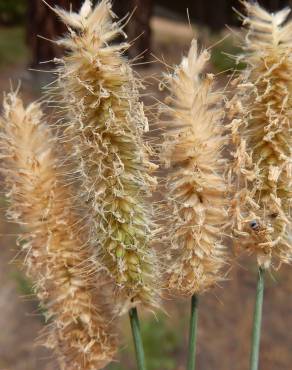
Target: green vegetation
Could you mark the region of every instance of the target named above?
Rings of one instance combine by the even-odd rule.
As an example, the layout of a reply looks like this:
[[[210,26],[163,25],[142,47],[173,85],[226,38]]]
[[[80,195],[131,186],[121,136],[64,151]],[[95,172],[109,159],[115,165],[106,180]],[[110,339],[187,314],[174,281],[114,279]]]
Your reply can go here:
[[[165,317],[159,316],[159,325],[157,325],[158,321],[153,316],[151,320],[145,321],[142,325],[143,340],[145,347],[145,353],[148,364],[149,370],[171,370],[176,368],[176,365],[174,357],[174,353],[176,353],[182,342],[182,332],[178,327],[176,332],[173,327],[167,326],[167,321]]]
[[[0,42],[0,68],[7,65],[20,63],[26,60],[28,56],[28,50],[25,44],[25,39],[24,28],[20,26],[9,28],[4,27],[0,28],[0,35],[1,33]]]
[[[13,25],[23,22],[25,15],[26,11],[26,7],[27,1],[25,0],[15,0],[11,1],[7,0],[0,0],[0,24],[4,24],[8,25],[15,24]]]
[[[173,330],[173,326],[167,325],[167,318],[160,315],[157,320],[153,315],[140,321],[147,366],[147,370],[173,370],[177,368],[176,357],[175,355],[178,353],[183,341],[183,330],[179,327],[185,324],[184,320],[181,322],[176,323],[176,330]],[[129,360],[133,360],[135,354],[133,345],[129,333],[129,338],[126,342],[132,344],[121,350],[120,356],[121,362],[112,364],[108,366],[107,370],[125,370],[129,368]]]
[[[29,280],[21,271],[15,270],[11,275],[11,276],[16,282],[18,291],[21,295],[26,296],[30,296],[34,295],[34,293],[31,281],[29,281]]]
[[[212,49],[211,61],[213,65],[218,72],[230,71],[235,69],[237,70],[241,70],[245,68],[245,64],[240,62],[237,65],[235,57],[242,52],[240,48],[236,46],[231,38],[227,38],[221,42]]]

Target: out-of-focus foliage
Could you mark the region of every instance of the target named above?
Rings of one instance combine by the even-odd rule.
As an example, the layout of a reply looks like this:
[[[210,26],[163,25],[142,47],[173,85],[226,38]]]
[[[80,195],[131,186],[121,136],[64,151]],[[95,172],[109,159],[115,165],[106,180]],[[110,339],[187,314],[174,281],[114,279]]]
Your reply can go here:
[[[234,41],[230,38],[227,38],[214,47],[211,51],[211,61],[216,70],[219,72],[229,71],[234,69],[241,70],[245,68],[245,63],[236,63],[236,56],[242,52],[242,51],[239,47],[235,45]]]
[[[173,326],[168,326],[168,319],[162,315],[158,315],[158,318],[151,316],[142,317],[140,324],[142,334],[146,360],[148,370],[176,370],[179,359],[180,349],[184,340],[183,335],[183,328],[186,324],[183,318],[180,322],[176,322],[176,330],[173,330]],[[106,369],[109,370],[118,370],[135,369],[135,353],[131,333],[128,332],[124,341],[124,343],[130,343],[127,346],[123,346],[118,357],[119,362],[110,364]]]
[[[0,35],[1,33],[0,42],[0,67],[2,67],[11,64],[21,63],[27,58],[28,52],[25,42],[24,29],[18,25],[17,27],[7,28],[6,27],[0,28]]]
[[[26,11],[26,1],[24,0],[0,0],[0,24],[5,25],[19,24],[20,23],[24,20]]]
[[[32,283],[30,280],[25,277],[23,273],[18,270],[16,270],[11,273],[11,277],[15,280],[17,287],[19,293],[23,296],[27,296],[32,297],[34,294]]]
[[[167,326],[167,319],[163,316],[159,316],[159,321],[153,317],[149,320],[142,322],[143,339],[145,347],[145,352],[148,363],[149,370],[174,370],[176,367],[176,362],[175,353],[177,353],[183,340],[182,336],[183,330],[173,330],[173,327]],[[182,321],[178,324],[181,325]]]

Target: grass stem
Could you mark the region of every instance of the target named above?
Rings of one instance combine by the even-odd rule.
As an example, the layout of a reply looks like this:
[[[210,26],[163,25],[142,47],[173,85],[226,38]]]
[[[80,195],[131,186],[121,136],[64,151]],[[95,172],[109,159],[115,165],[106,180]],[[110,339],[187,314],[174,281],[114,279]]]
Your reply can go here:
[[[197,295],[193,295],[191,299],[191,312],[190,317],[189,338],[188,355],[187,366],[187,370],[195,370],[196,351],[197,333],[198,310],[198,297]]]
[[[137,366],[138,370],[146,370],[145,358],[142,340],[140,326],[137,309],[136,308],[132,308],[129,312],[130,321],[131,325],[132,333],[135,349],[137,362]]]
[[[252,339],[252,344],[250,360],[250,370],[258,370],[259,360],[260,344],[261,330],[262,316],[262,312],[264,292],[264,276],[265,270],[261,266],[259,269],[257,286],[256,295],[256,300],[255,304],[253,324]]]

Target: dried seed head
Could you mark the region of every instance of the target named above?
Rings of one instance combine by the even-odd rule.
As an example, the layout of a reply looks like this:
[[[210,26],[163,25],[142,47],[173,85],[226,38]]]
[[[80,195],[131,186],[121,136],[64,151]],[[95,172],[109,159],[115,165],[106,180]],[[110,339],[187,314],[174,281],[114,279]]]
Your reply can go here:
[[[156,182],[149,174],[156,167],[148,161],[149,149],[143,142],[142,136],[148,127],[142,104],[139,100],[139,82],[134,76],[130,65],[122,56],[127,44],[110,44],[122,31],[119,24],[112,21],[111,4],[107,1],[102,1],[93,9],[87,0],[78,14],[66,12],[58,9],[56,11],[69,30],[68,36],[58,42],[68,50],[60,65],[58,71],[59,78],[55,93],[62,99],[66,117],[64,123],[66,140],[72,143],[71,150],[76,161],[81,182],[81,190],[92,211],[92,239],[98,247],[101,261],[113,278],[123,301],[135,306],[139,302],[153,307],[157,305],[157,259],[149,244],[153,235],[153,225],[150,220],[151,212],[145,202]]]
[[[98,290],[98,276],[94,253],[87,242],[88,232],[82,222],[82,217],[72,206],[73,201],[69,186],[64,182],[62,169],[56,148],[57,141],[51,134],[38,104],[32,103],[25,109],[21,100],[14,94],[9,94],[4,101],[4,114],[1,126],[1,169],[5,176],[5,184],[11,204],[8,214],[10,219],[24,226],[25,232],[20,238],[23,250],[27,254],[24,262],[28,274],[34,282],[36,293],[46,311],[47,319],[52,318],[47,345],[52,347],[59,353],[61,362],[66,369],[100,369],[111,360],[115,349],[114,338],[101,308],[100,297],[94,292]]]
[[[230,103],[230,110],[233,120],[231,125],[234,148],[234,159],[232,171],[235,182],[235,194],[233,202],[233,208],[234,234],[239,248],[246,248],[251,252],[256,254],[259,265],[266,267],[270,266],[272,259],[278,263],[289,263],[292,259],[291,230],[291,219],[290,214],[292,189],[291,184],[291,157],[292,144],[291,131],[292,87],[292,21],[285,22],[291,9],[286,8],[276,14],[269,14],[257,4],[244,3],[248,16],[244,18],[243,23],[248,26],[244,46],[246,52],[241,58],[247,65],[246,70],[241,74],[235,95]]]
[[[170,221],[166,226],[167,240],[171,247],[170,262],[170,267],[168,271],[168,283],[170,289],[184,295],[191,295],[195,293],[200,293],[215,285],[222,277],[221,271],[226,261],[224,249],[222,243],[222,231],[227,216],[225,200],[226,185],[223,175],[225,160],[222,159],[221,152],[225,140],[222,134],[222,125],[223,111],[221,106],[222,100],[222,94],[213,91],[213,75],[200,76],[210,54],[206,51],[198,54],[196,41],[194,39],[188,55],[175,70],[173,75],[167,76],[167,83],[170,95],[166,112],[170,117],[170,122],[163,146],[162,158],[169,170],[166,183],[167,191],[167,205],[170,216]]]

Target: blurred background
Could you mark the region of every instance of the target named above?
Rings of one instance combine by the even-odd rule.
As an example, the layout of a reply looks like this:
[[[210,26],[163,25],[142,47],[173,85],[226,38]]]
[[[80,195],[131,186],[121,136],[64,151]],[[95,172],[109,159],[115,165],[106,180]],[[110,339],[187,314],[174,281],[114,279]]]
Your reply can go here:
[[[164,99],[159,91],[157,79],[167,68],[166,64],[178,63],[187,50],[193,37],[198,38],[201,45],[206,47],[214,45],[209,70],[217,75],[220,86],[225,87],[234,64],[227,54],[236,55],[240,50],[237,45],[236,33],[239,23],[233,8],[242,9],[238,0],[115,0],[114,12],[121,18],[135,10],[126,28],[130,40],[137,40],[128,52],[130,57],[135,58],[136,68],[145,80],[147,85],[146,104],[151,104],[157,99]],[[248,368],[249,349],[253,307],[257,274],[255,262],[247,257],[240,257],[231,269],[227,279],[221,287],[202,297],[200,310],[197,367],[202,370],[244,370]],[[40,96],[41,86],[52,79],[52,63],[47,63],[63,52],[45,38],[53,40],[59,37],[65,30],[53,13],[39,0],[0,0],[0,91],[2,95],[21,80],[23,97],[28,101]],[[52,353],[36,345],[38,334],[44,324],[38,305],[32,294],[30,282],[25,279],[16,257],[19,251],[15,243],[16,227],[5,222],[5,201],[1,197],[0,253],[0,370],[57,370]],[[261,354],[261,370],[292,370],[292,270],[284,266],[280,271],[274,272],[267,277],[265,297]],[[165,301],[166,314],[160,312],[157,316],[142,314],[142,329],[149,370],[181,370],[185,368],[189,306],[189,300]],[[109,366],[107,370],[135,370],[134,353],[128,321],[126,317],[121,323],[121,350],[115,363]],[[292,5],[292,1],[268,0],[258,2],[271,11]],[[81,0],[46,0],[50,5],[76,9],[80,8]]]

